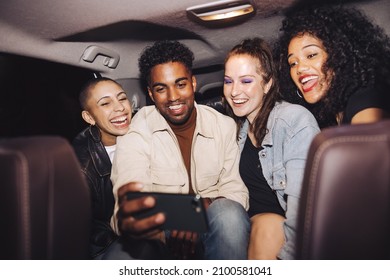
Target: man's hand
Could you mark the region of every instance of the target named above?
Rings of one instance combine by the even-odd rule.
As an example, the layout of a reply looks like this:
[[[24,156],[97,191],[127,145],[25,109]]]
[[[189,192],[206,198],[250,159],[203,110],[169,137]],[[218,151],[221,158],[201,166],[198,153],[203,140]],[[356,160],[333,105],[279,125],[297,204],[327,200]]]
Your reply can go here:
[[[127,200],[126,193],[129,192],[139,192],[143,187],[141,183],[131,182],[118,189],[119,209],[117,214],[119,230],[125,235],[128,235],[135,238],[161,239],[164,243],[165,241],[164,233],[159,228],[165,221],[165,217],[163,213],[158,213],[149,217],[141,219],[137,219],[132,216],[133,213],[154,207],[156,202],[154,198],[150,196],[147,196],[131,200]]]
[[[180,231],[174,230],[175,231],[171,231],[171,235],[167,241],[168,248],[169,248],[173,256],[178,259],[192,259],[195,254],[196,246],[198,239],[199,238],[197,233],[193,232],[184,231]]]

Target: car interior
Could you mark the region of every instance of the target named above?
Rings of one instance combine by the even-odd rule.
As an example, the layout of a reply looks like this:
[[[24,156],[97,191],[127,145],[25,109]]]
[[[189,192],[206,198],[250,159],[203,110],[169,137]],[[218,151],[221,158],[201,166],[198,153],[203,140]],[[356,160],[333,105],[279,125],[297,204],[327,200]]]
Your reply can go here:
[[[313,141],[308,154],[307,165],[303,182],[301,211],[298,232],[298,259],[343,260],[353,260],[360,259],[373,260],[390,258],[390,244],[388,237],[390,228],[389,224],[390,214],[390,178],[389,174],[390,162],[390,121],[387,120],[371,124],[352,125],[345,127],[336,127],[323,130]]]
[[[54,136],[30,136],[28,137],[19,137],[6,141],[0,141],[0,166],[2,170],[2,185],[0,192],[2,199],[0,208],[5,215],[2,219],[4,229],[0,234],[1,238],[6,241],[0,253],[0,259],[86,259],[89,236],[90,205],[89,190],[78,165],[78,161],[68,141],[62,137]]]
[[[217,1],[195,0],[123,1],[74,0],[62,1],[40,0],[32,1],[6,0],[0,2],[0,80],[2,86],[0,108],[0,175],[3,181],[0,187],[1,199],[0,207],[5,216],[6,230],[1,232],[1,237],[11,241],[0,253],[0,259],[86,259],[90,210],[87,186],[83,179],[70,143],[87,124],[82,120],[78,96],[83,83],[94,77],[107,77],[118,81],[124,88],[132,104],[134,114],[144,106],[152,104],[138,71],[138,58],[143,49],[156,41],[166,39],[177,40],[187,45],[195,54],[194,73],[197,79],[196,101],[213,107],[223,113],[222,98],[224,57],[230,48],[245,38],[260,36],[272,44],[277,40],[284,15],[293,7],[315,2],[333,5],[341,3],[361,10],[390,36],[390,0],[221,0]],[[322,131],[312,144],[305,173],[304,196],[300,220],[300,259],[389,259],[390,245],[386,238],[390,233],[389,197],[390,192],[389,121],[380,124],[337,127]],[[365,239],[370,249],[360,243]],[[345,198],[351,203],[342,205]],[[351,235],[352,230],[359,235]]]

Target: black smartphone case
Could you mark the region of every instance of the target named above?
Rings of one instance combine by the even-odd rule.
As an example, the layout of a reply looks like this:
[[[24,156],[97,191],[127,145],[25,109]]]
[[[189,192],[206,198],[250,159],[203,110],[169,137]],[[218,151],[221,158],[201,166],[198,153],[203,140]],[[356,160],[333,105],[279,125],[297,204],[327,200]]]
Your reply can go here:
[[[156,204],[153,208],[133,214],[134,217],[138,219],[144,218],[155,214],[161,212],[165,214],[166,220],[161,229],[171,230],[190,231],[200,233],[208,232],[208,222],[202,198],[198,195],[168,194],[170,193],[142,192],[127,192],[127,199],[129,200],[145,196],[153,196],[156,200]]]

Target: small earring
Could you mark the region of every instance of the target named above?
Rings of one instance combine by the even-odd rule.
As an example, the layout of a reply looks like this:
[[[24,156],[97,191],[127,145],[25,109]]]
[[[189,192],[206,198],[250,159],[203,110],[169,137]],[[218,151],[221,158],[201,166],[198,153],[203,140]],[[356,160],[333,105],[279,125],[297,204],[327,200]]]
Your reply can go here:
[[[297,88],[296,90],[296,94],[300,97],[298,98],[303,98],[303,96],[301,95],[299,90]]]

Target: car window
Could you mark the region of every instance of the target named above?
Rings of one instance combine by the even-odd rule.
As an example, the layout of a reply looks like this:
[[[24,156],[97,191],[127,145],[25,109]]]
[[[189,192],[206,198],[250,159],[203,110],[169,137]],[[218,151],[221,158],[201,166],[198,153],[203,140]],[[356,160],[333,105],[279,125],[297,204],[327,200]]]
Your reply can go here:
[[[60,135],[71,141],[79,131],[86,126],[80,115],[81,110],[78,100],[79,91],[82,85],[89,79],[93,77],[92,71],[67,65],[36,59],[2,53],[0,53],[0,80],[2,88],[0,92],[1,96],[0,107],[0,137],[12,137],[34,135]]]

